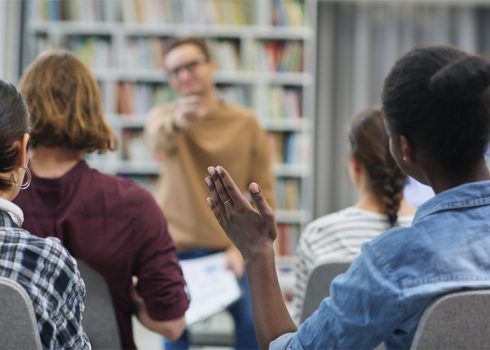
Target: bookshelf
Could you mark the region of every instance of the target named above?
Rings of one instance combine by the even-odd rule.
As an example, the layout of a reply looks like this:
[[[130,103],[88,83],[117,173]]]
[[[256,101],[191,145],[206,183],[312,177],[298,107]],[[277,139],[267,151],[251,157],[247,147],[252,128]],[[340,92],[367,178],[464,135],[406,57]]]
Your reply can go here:
[[[88,156],[89,163],[103,172],[132,177],[154,193],[160,168],[144,141],[142,133],[147,112],[152,106],[173,100],[176,96],[168,86],[163,67],[163,54],[170,40],[175,37],[196,35],[208,37],[219,66],[216,80],[220,94],[225,98],[253,109],[269,134],[269,142],[274,160],[274,170],[277,180],[279,237],[276,248],[281,261],[286,261],[293,254],[300,230],[311,220],[312,206],[312,152],[310,148],[313,144],[315,28],[316,0],[28,0],[26,7],[25,54],[23,58],[24,68],[40,52],[48,48],[61,47],[70,49],[90,66],[100,86],[106,110],[106,116],[121,140],[121,148],[112,154]]]

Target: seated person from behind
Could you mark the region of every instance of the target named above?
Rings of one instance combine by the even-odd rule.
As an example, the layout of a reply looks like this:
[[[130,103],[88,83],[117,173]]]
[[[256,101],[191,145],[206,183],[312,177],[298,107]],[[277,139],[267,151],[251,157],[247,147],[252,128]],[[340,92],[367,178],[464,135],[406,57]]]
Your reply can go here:
[[[46,349],[90,349],[91,347],[81,325],[85,287],[77,269],[75,261],[57,239],[44,239],[34,236],[20,227],[23,221],[23,211],[10,201],[23,189],[29,186],[30,176],[26,165],[28,161],[27,147],[30,129],[30,120],[24,100],[14,86],[0,80],[0,251],[0,276],[9,278],[18,282],[26,291],[32,301],[42,344]],[[28,178],[24,184],[24,177]]]
[[[418,208],[411,227],[395,227],[364,244],[359,255],[346,273],[339,276],[332,283],[329,297],[323,300],[317,311],[298,327],[294,324],[283,301],[276,274],[273,244],[276,234],[274,216],[257,183],[251,183],[249,189],[257,210],[250,205],[223,167],[209,167],[206,182],[211,192],[208,202],[218,221],[243,255],[252,293],[254,322],[260,347],[274,349],[372,349],[383,341],[387,349],[410,349],[422,314],[431,302],[442,295],[464,289],[490,289],[490,173],[484,155],[490,136],[490,61],[447,46],[428,46],[411,50],[396,62],[385,80],[382,97],[391,153],[402,170],[422,183],[432,187],[436,195]]]
[[[182,274],[176,255],[175,245],[167,230],[166,220],[151,194],[130,180],[104,174],[90,168],[83,159],[86,153],[97,151],[101,153],[115,149],[116,137],[104,119],[101,98],[96,80],[85,65],[71,53],[64,51],[48,51],[37,58],[27,69],[21,79],[20,89],[26,96],[33,124],[31,169],[32,173],[32,185],[17,198],[16,202],[25,212],[24,228],[41,237],[52,236],[59,238],[73,256],[84,261],[104,277],[110,290],[120,333],[121,343],[124,349],[134,349],[131,315],[135,312],[144,326],[169,338],[176,338],[183,332],[185,325],[184,315],[189,303]],[[137,284],[133,290],[133,276],[137,277]]]
[[[351,181],[360,193],[360,198],[355,205],[317,219],[310,224],[301,236],[296,254],[295,277],[295,291],[293,301],[294,318],[296,322],[300,321],[308,279],[313,269],[317,264],[327,260],[353,260],[360,252],[363,243],[372,239],[392,227],[399,226],[410,226],[415,211],[403,198],[403,191],[407,177],[398,166],[390,153],[389,146],[389,137],[385,129],[383,113],[378,109],[368,109],[358,114],[352,121],[349,128],[350,156],[348,160],[348,168]]]

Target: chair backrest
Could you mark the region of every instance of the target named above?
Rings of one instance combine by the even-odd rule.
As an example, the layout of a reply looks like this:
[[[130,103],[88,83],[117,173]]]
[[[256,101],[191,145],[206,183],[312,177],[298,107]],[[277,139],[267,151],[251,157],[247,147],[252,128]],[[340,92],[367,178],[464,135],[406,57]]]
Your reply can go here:
[[[471,291],[465,291],[447,294],[437,299],[426,308],[419,323],[411,348],[413,350],[434,349],[432,350],[445,349],[486,349],[490,348],[490,290],[475,290]]]
[[[121,349],[121,345],[119,331],[114,309],[111,295],[105,279],[99,273],[94,270],[83,261],[77,260],[78,268],[86,286],[85,309],[82,320],[83,327],[91,343],[93,349]]]
[[[328,261],[322,262],[316,265],[309,276],[302,310],[300,323],[302,322],[312,314],[317,309],[324,298],[329,296],[330,286],[333,279],[340,274],[346,272],[352,262],[346,260],[344,261]]]
[[[42,349],[38,326],[31,299],[25,290],[17,281],[4,277],[0,277],[0,349]]]

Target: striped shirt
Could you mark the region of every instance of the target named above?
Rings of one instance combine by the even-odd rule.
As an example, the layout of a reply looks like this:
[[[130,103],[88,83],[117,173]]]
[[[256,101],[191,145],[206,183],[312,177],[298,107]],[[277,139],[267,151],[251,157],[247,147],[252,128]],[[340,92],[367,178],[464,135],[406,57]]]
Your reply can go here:
[[[19,227],[15,222],[19,220],[22,212],[16,205],[15,212],[5,211],[6,206],[13,205],[0,198],[0,276],[12,279],[18,282],[26,291],[33,303],[34,312],[36,316],[41,342],[44,348],[53,349],[91,349],[90,343],[81,326],[81,316],[84,308],[83,301],[85,294],[85,287],[76,267],[76,263],[56,237],[44,239],[34,236]]]
[[[309,277],[315,265],[324,260],[352,260],[360,254],[362,244],[374,238],[390,228],[386,215],[379,214],[355,207],[349,207],[317,219],[309,224],[301,236],[296,253],[295,272],[295,285],[293,299],[293,318],[299,324],[305,292]],[[414,216],[402,216],[397,219],[400,226],[409,227]]]

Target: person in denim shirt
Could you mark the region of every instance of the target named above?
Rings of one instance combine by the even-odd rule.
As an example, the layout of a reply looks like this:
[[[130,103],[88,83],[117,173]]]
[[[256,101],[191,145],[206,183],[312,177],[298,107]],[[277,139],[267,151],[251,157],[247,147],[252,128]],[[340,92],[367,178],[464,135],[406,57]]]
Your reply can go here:
[[[447,46],[433,46],[413,49],[398,60],[385,80],[382,96],[385,121],[390,137],[390,150],[401,169],[420,182],[432,187],[436,195],[418,209],[411,227],[391,229],[363,246],[360,255],[346,273],[336,278],[331,286],[330,297],[323,300],[318,310],[297,329],[290,317],[282,299],[275,269],[273,247],[276,231],[273,213],[264,198],[258,184],[251,183],[249,189],[257,209],[253,208],[242,195],[225,169],[219,166],[208,168],[210,176],[205,179],[211,192],[208,202],[217,219],[243,255],[253,297],[254,322],[261,348],[282,349],[371,349],[383,341],[388,349],[410,348],[420,317],[429,303],[441,295],[463,289],[490,288],[490,174],[484,156],[490,133],[490,64],[484,59]]]

